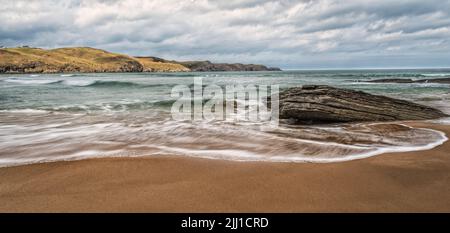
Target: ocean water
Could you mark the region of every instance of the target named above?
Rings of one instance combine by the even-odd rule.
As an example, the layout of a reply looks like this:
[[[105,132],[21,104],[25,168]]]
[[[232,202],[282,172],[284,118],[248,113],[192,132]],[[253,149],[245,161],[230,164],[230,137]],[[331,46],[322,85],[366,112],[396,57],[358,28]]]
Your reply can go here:
[[[338,162],[364,158],[388,152],[430,149],[448,140],[443,133],[429,129],[411,128],[400,122],[318,125],[314,126],[302,125],[292,126],[280,124],[277,128],[268,127],[263,123],[238,122],[234,123],[219,121],[182,122],[172,120],[170,110],[174,99],[170,95],[172,87],[179,84],[192,85],[194,77],[203,77],[203,85],[214,84],[221,86],[234,84],[279,85],[281,89],[308,84],[318,84],[353,89],[408,100],[437,108],[450,114],[450,85],[425,83],[415,84],[379,84],[365,82],[372,79],[393,78],[417,79],[450,77],[450,70],[342,70],[336,71],[233,72],[181,73],[47,74],[0,75],[0,167],[55,161],[103,157],[122,157],[175,155],[239,161],[298,162]],[[450,119],[441,119],[434,122],[449,125]]]

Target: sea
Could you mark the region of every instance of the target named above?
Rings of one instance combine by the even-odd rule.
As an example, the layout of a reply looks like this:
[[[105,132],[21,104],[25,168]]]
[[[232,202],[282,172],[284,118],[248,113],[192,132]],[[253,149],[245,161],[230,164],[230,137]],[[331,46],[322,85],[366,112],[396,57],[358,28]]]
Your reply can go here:
[[[305,70],[274,72],[209,72],[155,73],[35,74],[0,74],[0,167],[14,166],[37,163],[111,157],[182,156],[243,162],[304,162],[319,163],[340,162],[366,158],[388,152],[416,151],[434,148],[448,139],[444,133],[430,129],[409,127],[403,122],[327,124],[319,125],[298,125],[280,124],[275,127],[267,127],[267,122],[189,121],[173,120],[170,109],[176,100],[171,95],[172,88],[178,85],[192,86],[195,78],[201,77],[204,85],[214,84],[223,87],[229,85],[278,85],[280,90],[301,85],[326,85],[363,91],[411,101],[436,108],[450,114],[450,85],[429,83],[372,83],[368,80],[391,78],[417,79],[450,77],[450,69],[414,69],[410,70]],[[440,124],[450,124],[450,120],[445,118],[431,121]]]

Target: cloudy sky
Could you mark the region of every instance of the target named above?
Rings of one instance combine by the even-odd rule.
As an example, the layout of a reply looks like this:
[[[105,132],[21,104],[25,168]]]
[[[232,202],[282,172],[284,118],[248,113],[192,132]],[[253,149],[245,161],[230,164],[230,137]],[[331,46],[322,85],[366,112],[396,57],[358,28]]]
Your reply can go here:
[[[7,0],[0,0],[0,45],[9,47],[21,45],[49,48],[68,46],[89,46],[132,55],[148,55],[181,60],[209,60],[219,62],[233,62],[258,63],[290,69],[299,68],[339,68],[450,67],[450,0],[369,0],[351,1],[329,0],[303,1],[283,0],[279,1],[235,0],[127,0],[121,1],[109,0],[87,1],[81,0],[67,1],[41,0],[37,1]]]

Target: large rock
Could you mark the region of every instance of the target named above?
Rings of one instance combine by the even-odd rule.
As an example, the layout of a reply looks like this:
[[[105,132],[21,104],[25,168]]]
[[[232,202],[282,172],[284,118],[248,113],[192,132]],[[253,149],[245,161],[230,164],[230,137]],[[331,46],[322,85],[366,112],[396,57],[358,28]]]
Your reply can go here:
[[[280,101],[280,119],[293,119],[300,123],[322,123],[345,122],[380,121],[411,120],[420,120],[440,118],[448,115],[436,109],[429,107],[402,100],[395,99],[383,96],[369,94],[364,92],[352,90],[335,88],[328,86],[323,86],[310,85],[306,86],[291,88],[281,92],[279,97]]]

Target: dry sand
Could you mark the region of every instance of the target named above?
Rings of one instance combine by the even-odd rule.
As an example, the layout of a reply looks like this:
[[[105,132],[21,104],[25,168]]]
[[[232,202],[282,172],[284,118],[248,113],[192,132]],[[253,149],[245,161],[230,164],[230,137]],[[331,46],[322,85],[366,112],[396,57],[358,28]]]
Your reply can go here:
[[[252,162],[235,162],[170,156],[158,157],[94,159],[81,161],[48,163],[6,168],[0,168],[0,212],[248,212],[450,212],[450,142],[428,151],[386,154],[365,159],[341,163],[319,164]],[[428,127],[443,131],[450,136],[450,126],[436,125],[425,125]]]

